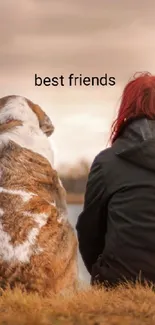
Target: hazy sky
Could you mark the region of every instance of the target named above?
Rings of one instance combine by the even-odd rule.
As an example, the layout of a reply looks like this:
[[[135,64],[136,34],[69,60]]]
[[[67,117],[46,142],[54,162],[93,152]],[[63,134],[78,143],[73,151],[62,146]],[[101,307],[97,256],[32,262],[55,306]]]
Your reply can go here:
[[[124,85],[136,71],[146,71],[155,72],[155,62],[154,58],[155,50],[155,21],[154,17],[155,9],[155,0],[149,0],[47,0],[2,0],[0,4],[0,35],[1,39],[0,56],[0,69],[1,73],[0,84],[0,96],[12,94],[17,94],[25,96],[41,105],[51,118],[55,126],[55,132],[53,139],[55,143],[57,155],[56,154],[57,163],[66,162],[73,163],[83,157],[91,161],[98,152],[104,148],[107,142],[109,129],[115,114]],[[73,73],[78,76],[81,72],[83,76],[102,76],[106,73],[116,78],[116,85],[112,87],[89,87],[85,86],[79,87],[44,87],[34,87],[34,73],[43,77],[47,76],[51,77],[64,75],[66,79],[69,74]]]

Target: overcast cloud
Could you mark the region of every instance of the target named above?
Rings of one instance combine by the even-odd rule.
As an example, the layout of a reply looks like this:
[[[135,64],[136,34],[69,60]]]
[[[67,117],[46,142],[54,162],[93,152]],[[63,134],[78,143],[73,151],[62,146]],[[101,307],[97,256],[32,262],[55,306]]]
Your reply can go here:
[[[121,93],[125,84],[136,71],[146,71],[155,72],[154,54],[155,50],[155,22],[154,18],[155,6],[155,0],[112,0],[19,0],[6,0],[0,2],[0,20],[1,24],[0,33],[1,42],[0,53],[0,69],[1,73],[0,84],[0,96],[11,94],[21,94],[39,103],[50,116],[54,123],[56,128],[54,139],[57,150],[57,159],[58,163],[65,161],[72,162],[83,157],[92,160],[97,153],[104,148],[107,142],[109,128],[115,113]],[[51,77],[63,74],[66,78],[70,73],[81,74],[85,76],[101,76],[107,73],[116,78],[116,87],[99,87],[95,88],[87,87],[35,87],[34,82],[34,74]]]

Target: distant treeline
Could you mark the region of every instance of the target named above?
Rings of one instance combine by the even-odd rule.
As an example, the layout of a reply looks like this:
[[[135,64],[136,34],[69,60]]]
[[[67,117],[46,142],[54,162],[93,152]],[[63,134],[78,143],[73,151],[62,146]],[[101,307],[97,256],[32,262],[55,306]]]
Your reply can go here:
[[[76,179],[71,177],[67,177],[63,176],[65,177],[61,177],[62,182],[65,188],[68,193],[80,194],[85,192],[86,185],[87,179],[87,177],[81,177]]]
[[[69,167],[65,166],[61,166],[59,169],[59,174],[63,184],[65,188],[68,193],[78,194],[82,194],[85,192],[88,175],[90,167],[89,163],[85,161],[82,161],[75,166]]]

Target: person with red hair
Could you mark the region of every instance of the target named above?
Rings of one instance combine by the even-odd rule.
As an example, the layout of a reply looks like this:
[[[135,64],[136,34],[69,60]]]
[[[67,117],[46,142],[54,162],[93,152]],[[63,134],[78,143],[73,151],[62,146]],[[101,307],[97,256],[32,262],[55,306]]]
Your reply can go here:
[[[79,249],[86,267],[91,276],[91,284],[101,283],[108,287],[112,287],[122,282],[130,281],[135,283],[139,280],[142,284],[149,283],[155,283],[155,77],[147,72],[133,78],[126,86],[123,93],[118,115],[112,126],[112,130],[110,140],[112,145],[98,154],[94,160],[89,173],[86,189],[83,212],[80,215],[76,226],[79,243]]]

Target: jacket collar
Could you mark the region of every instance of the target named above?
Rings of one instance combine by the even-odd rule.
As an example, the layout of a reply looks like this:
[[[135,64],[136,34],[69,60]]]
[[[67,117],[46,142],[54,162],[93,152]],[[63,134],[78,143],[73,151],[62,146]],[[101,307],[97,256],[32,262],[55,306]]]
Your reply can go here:
[[[139,146],[146,141],[153,140],[153,138],[155,142],[155,120],[151,120],[147,118],[144,117],[137,119],[127,123],[122,130],[120,135],[115,141],[112,146],[117,154]]]
[[[150,120],[146,118],[143,118],[138,120],[133,121],[124,128],[124,130],[118,139],[114,143],[112,147],[116,156],[131,163],[132,165],[136,165],[142,168],[155,172],[155,120]]]

